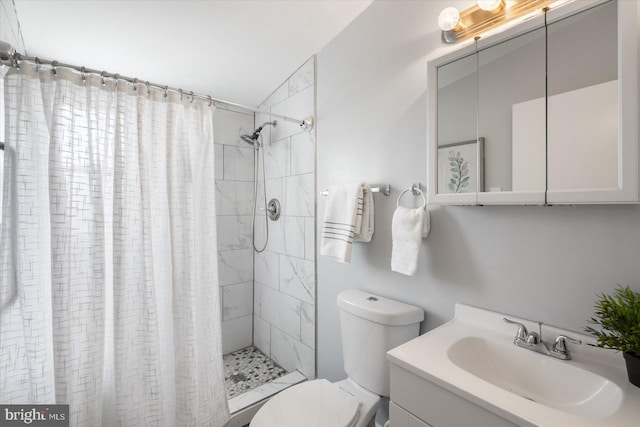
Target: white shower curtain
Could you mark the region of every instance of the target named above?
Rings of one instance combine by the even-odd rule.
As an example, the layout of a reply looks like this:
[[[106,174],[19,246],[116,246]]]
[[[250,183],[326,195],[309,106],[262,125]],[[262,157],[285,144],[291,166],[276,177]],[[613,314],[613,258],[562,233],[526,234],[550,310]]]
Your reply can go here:
[[[84,76],[63,68],[56,71],[23,64],[20,70],[10,69],[4,78],[6,119],[2,235],[0,247],[0,403],[69,403],[71,426],[223,426],[229,416],[223,378],[216,246],[212,107],[200,102],[181,101],[179,96],[120,81],[104,81],[98,76]]]

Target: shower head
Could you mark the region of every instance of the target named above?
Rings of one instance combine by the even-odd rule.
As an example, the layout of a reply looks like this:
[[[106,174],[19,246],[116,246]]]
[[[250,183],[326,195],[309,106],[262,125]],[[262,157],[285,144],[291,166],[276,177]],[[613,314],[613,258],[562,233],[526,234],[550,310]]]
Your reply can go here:
[[[255,134],[251,135],[245,134],[241,135],[241,139],[245,142],[251,145],[254,145],[256,142],[258,135],[254,133]]]
[[[260,134],[262,130],[265,126],[270,125],[275,127],[277,125],[277,121],[272,121],[270,122],[266,122],[264,123],[253,132],[253,134],[249,135],[247,134],[241,135],[241,139],[245,142],[256,147],[260,145],[256,143]]]

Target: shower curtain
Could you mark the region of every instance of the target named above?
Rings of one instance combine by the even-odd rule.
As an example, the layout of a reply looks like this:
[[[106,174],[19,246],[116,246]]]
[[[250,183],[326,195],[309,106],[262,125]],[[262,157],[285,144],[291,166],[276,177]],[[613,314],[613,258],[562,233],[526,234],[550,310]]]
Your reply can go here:
[[[105,81],[98,76],[21,64],[21,69],[10,69],[4,77],[6,118],[2,236],[0,243],[0,403],[33,404],[69,403],[71,426],[222,426],[229,418],[223,378],[216,246],[212,106],[123,81]]]

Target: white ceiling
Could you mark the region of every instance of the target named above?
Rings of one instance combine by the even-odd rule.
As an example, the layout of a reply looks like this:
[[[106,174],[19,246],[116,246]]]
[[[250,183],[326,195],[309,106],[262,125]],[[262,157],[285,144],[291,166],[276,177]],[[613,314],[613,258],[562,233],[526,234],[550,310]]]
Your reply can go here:
[[[22,28],[26,50],[29,55],[107,71],[200,93],[252,106],[258,105],[294,71],[342,30],[370,4],[371,0],[159,0],[16,0],[16,10]]]

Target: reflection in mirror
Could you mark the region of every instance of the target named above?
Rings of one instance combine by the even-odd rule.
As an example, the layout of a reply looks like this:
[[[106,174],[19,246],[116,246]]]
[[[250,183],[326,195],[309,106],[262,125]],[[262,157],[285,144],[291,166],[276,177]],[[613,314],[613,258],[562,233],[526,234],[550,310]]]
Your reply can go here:
[[[485,191],[495,192],[506,191],[545,191],[545,32],[544,27],[482,50],[478,53],[479,71],[479,96],[478,133],[485,138]]]
[[[477,137],[477,56],[473,54],[468,56],[438,67],[437,74],[438,89],[437,96],[437,134],[438,156],[438,181],[437,186],[439,194],[454,193],[471,193],[479,191],[479,186],[481,182],[478,178],[478,166],[481,159],[480,152],[476,143]],[[471,173],[475,174],[472,178]]]
[[[438,193],[455,193],[476,192],[483,191],[484,175],[483,166],[484,138],[480,137],[473,140],[455,143],[440,145],[438,147],[438,162],[439,168],[438,183]],[[444,165],[447,167],[440,167],[440,165]]]
[[[618,187],[618,133],[617,2],[612,1],[551,24],[548,28],[548,190],[610,189]]]

